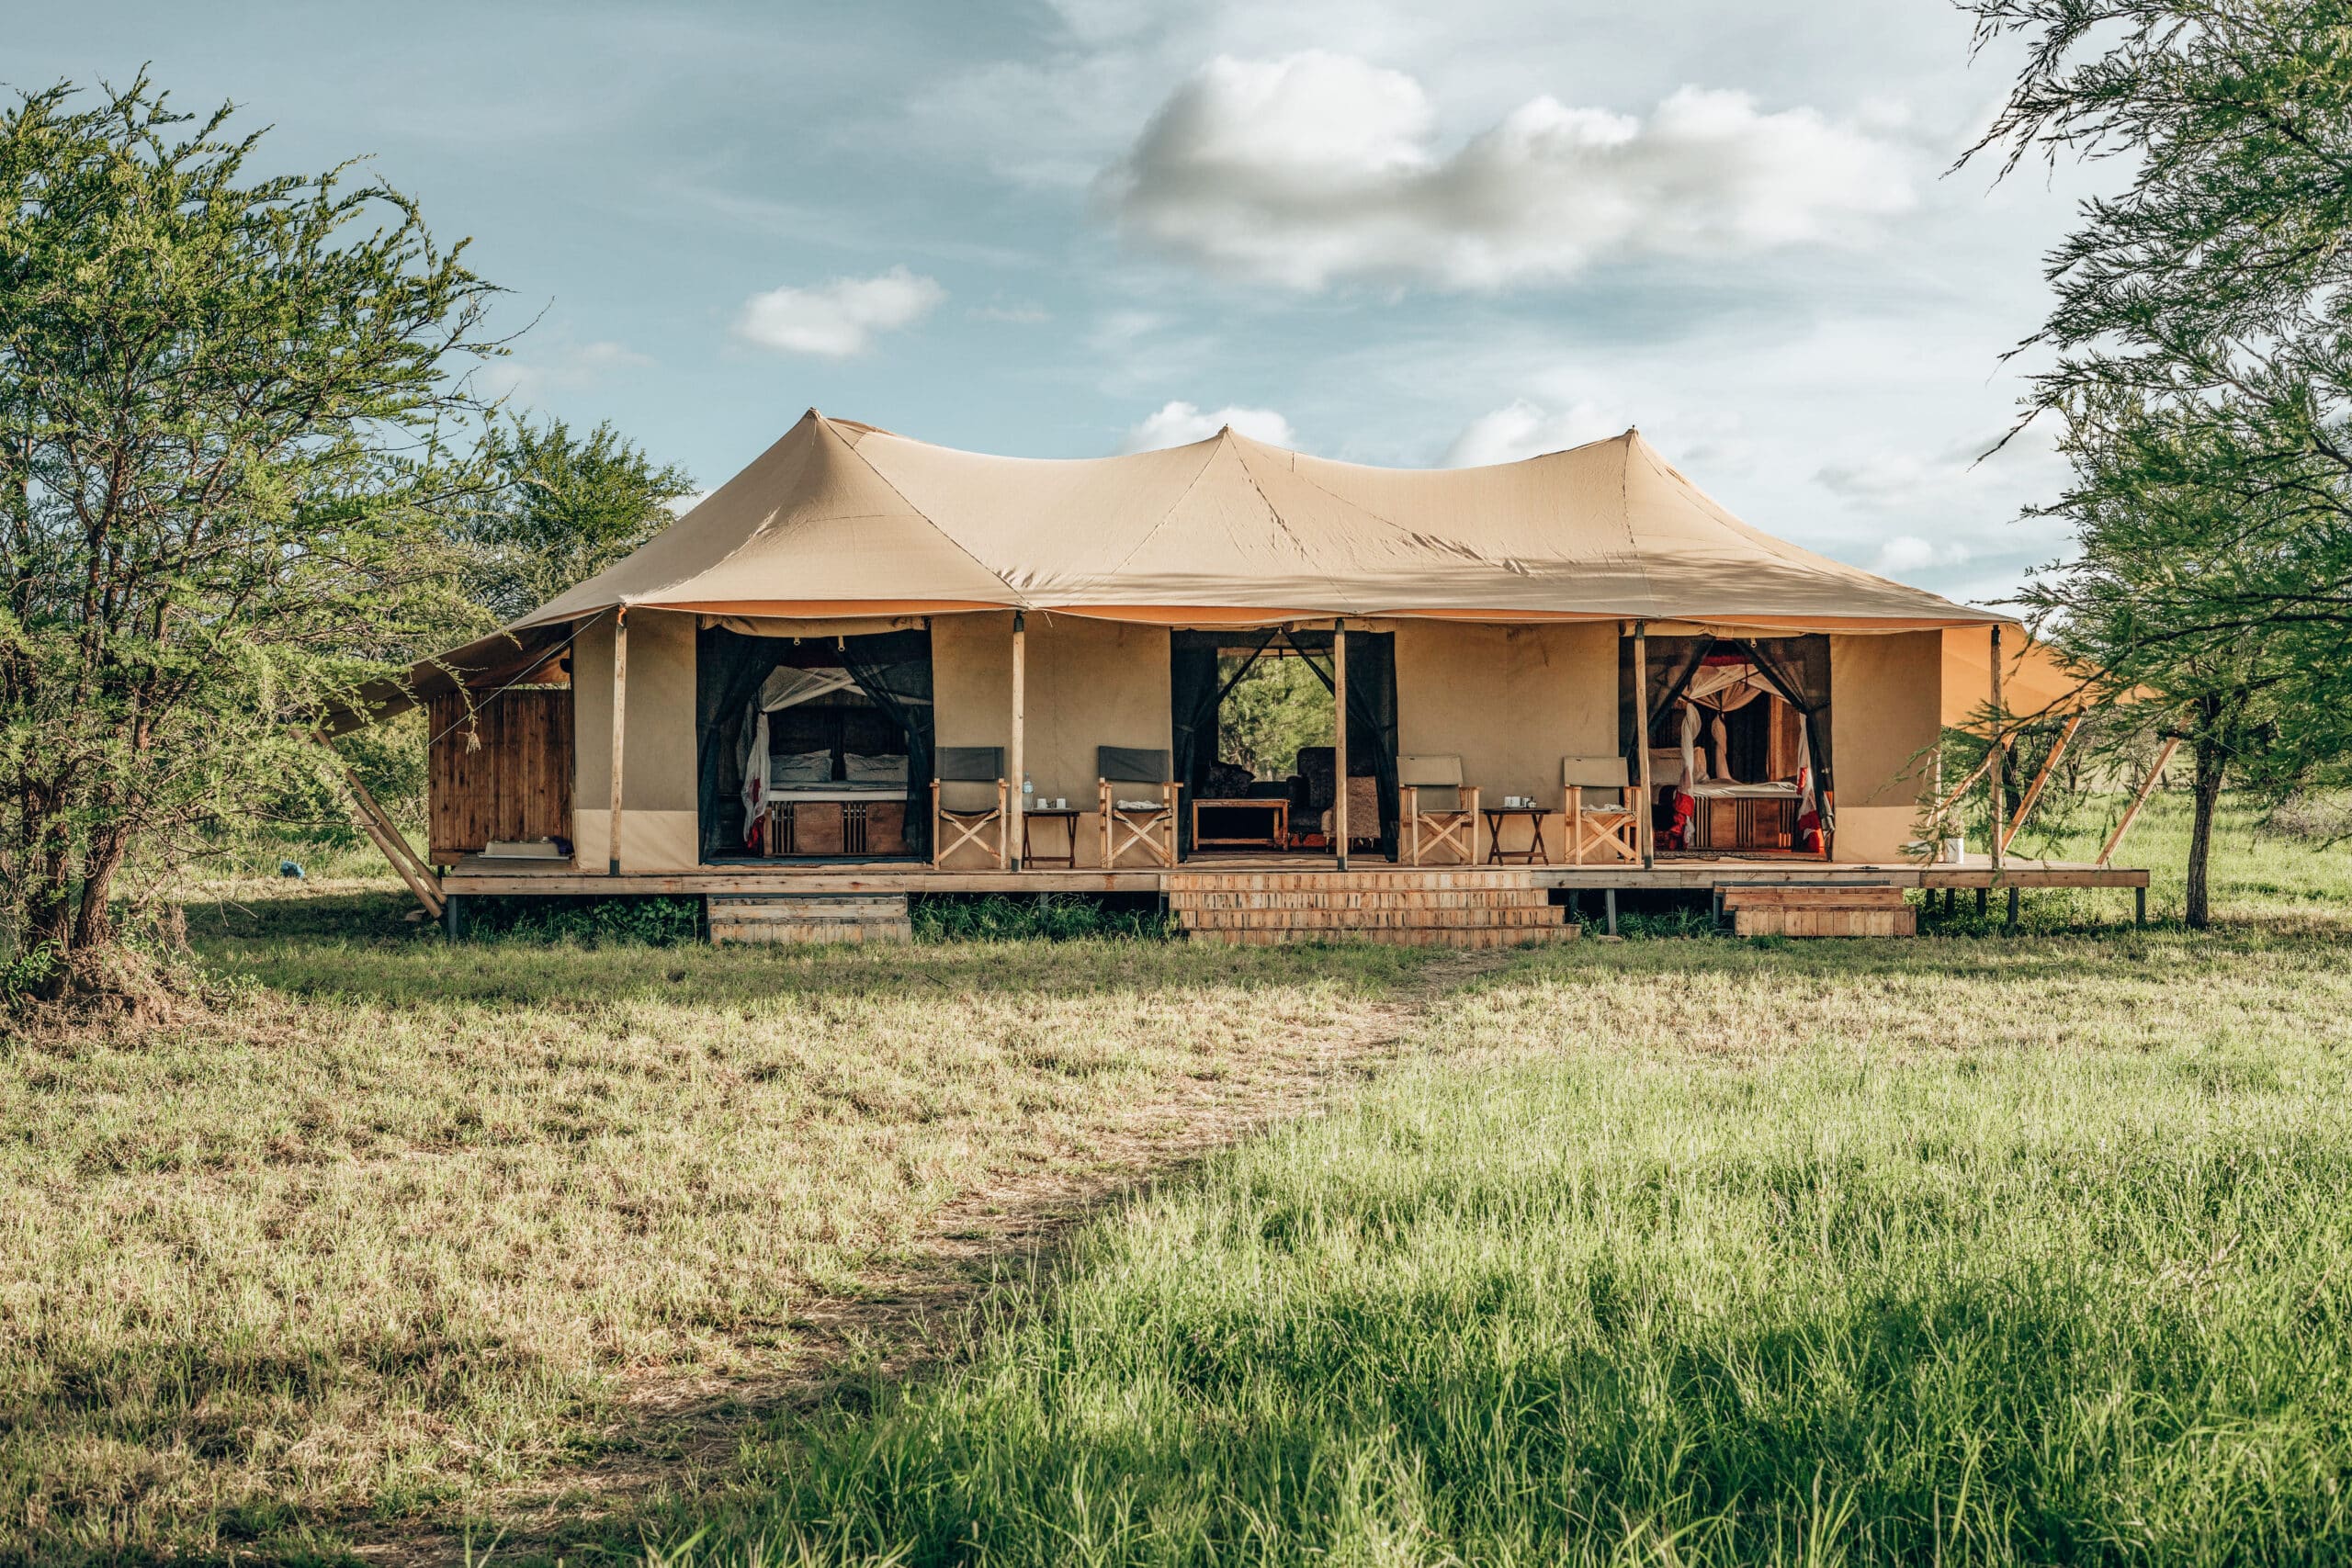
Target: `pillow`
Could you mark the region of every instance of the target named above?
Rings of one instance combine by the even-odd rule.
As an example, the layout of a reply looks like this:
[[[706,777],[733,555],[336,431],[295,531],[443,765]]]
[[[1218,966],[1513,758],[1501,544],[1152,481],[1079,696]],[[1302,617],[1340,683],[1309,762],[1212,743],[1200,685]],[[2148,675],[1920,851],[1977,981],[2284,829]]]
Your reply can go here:
[[[775,784],[801,784],[831,782],[831,752],[828,748],[809,751],[772,754],[770,761],[770,783]]]
[[[845,753],[845,777],[848,782],[906,784],[909,774],[909,759],[904,755],[869,755]]]

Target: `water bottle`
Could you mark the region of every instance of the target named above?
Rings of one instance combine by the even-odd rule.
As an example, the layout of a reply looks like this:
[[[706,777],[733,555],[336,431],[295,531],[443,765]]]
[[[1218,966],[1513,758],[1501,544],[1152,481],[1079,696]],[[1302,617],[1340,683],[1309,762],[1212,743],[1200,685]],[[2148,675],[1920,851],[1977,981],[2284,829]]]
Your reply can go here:
[[[1031,804],[1035,794],[1034,784],[1030,773],[1024,770],[1022,784],[1022,791],[1024,807]]]

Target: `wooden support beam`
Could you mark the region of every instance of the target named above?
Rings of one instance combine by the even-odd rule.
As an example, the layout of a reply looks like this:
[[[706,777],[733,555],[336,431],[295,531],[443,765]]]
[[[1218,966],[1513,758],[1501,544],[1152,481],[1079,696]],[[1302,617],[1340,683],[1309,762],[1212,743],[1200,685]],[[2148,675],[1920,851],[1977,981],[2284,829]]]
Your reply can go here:
[[[2179,745],[2178,737],[2166,739],[2123,815],[2094,863],[2103,867],[2109,864],[2113,855],[2152,794],[2164,769]]]
[[[2020,830],[2037,803],[2058,761],[2086,718],[2086,712],[2077,711],[2071,717],[2033,778],[2002,835],[2002,843],[2005,850]]]
[[[1008,768],[1009,801],[1005,825],[1008,866],[1013,871],[1021,871],[1025,810],[1027,805],[1025,755],[1025,614],[1016,609],[1012,621],[1011,660],[1011,716],[1010,761]]]
[[[616,610],[613,657],[607,875],[620,874],[623,811],[626,702],[626,677],[628,634],[626,607]]]
[[[2004,864],[2007,837],[2003,829],[2005,816],[2003,761],[2006,751],[2006,714],[2003,704],[2002,627],[1996,623],[1990,627],[1990,698],[1992,712],[1992,728],[1988,756],[1990,847],[1989,863],[1997,874]]]
[[[1338,869],[1348,870],[1351,826],[1349,817],[1350,775],[1348,755],[1348,698],[1345,629],[1344,620],[1335,621],[1333,653],[1333,688],[1335,702],[1335,769],[1334,834]]]
[[[1634,686],[1636,707],[1637,792],[1635,829],[1642,863],[1645,870],[1655,865],[1655,842],[1654,805],[1647,702],[1646,664],[1646,623],[1635,622],[1633,636]]]
[[[432,872],[401,836],[398,829],[353,771],[333,749],[324,735],[313,732],[310,738],[335,757],[337,767],[349,791],[353,821],[385,858],[430,916],[439,919],[447,902]]]

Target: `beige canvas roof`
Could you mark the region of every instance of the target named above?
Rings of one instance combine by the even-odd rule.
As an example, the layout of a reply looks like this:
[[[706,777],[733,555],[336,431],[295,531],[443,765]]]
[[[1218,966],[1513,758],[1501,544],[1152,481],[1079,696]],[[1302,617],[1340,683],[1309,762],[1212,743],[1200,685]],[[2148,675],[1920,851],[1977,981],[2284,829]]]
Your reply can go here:
[[[1690,483],[1636,433],[1511,464],[1449,471],[1388,469],[1323,460],[1251,441],[1227,429],[1192,446],[1109,458],[1062,460],[998,457],[933,446],[811,412],[755,461],[645,547],[517,623],[535,627],[622,604],[735,615],[906,615],[1010,606],[1167,624],[1243,624],[1323,615],[1456,617],[1490,620],[1637,618],[1765,629],[1872,631],[1984,625],[2009,617],[1961,605],[1816,555],[1748,527]]]
[[[1742,523],[1675,470],[1637,432],[1503,466],[1443,470],[1389,469],[1319,459],[1252,441],[1229,430],[1186,446],[1105,458],[1064,460],[1000,457],[933,446],[811,411],[748,467],[639,551],[500,632],[364,689],[328,726],[340,731],[454,686],[492,687],[537,666],[576,621],[624,605],[738,617],[888,625],[891,617],[1014,607],[1173,626],[1260,625],[1325,616],[1451,618],[1500,622],[1634,619],[1727,630],[1871,632],[1984,626],[2011,619],[1878,577],[1774,538]]]

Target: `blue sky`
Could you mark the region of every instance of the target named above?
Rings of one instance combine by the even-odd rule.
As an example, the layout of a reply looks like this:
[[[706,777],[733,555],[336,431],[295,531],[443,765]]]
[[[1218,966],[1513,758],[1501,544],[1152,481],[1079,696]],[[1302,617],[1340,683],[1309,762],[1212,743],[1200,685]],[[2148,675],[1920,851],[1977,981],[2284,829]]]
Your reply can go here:
[[[1335,458],[1408,466],[1510,458],[1639,426],[1695,480],[1760,528],[1965,599],[1999,596],[2064,542],[2016,513],[2064,474],[2043,440],[1973,463],[2009,419],[2018,386],[1999,355],[2038,324],[2046,297],[2038,257],[2067,229],[2081,177],[1943,172],[2001,98],[2006,59],[1969,60],[1967,21],[1941,0],[1656,0],[1643,6],[1525,0],[1163,5],[1084,0],[987,5],[11,5],[0,76],[16,88],[152,73],[187,108],[237,100],[276,166],[314,168],[362,153],[503,287],[516,352],[490,373],[519,405],[623,431],[715,486],[811,406],[948,445],[1024,455],[1083,457],[1200,435],[1228,416],[1245,431]]]

